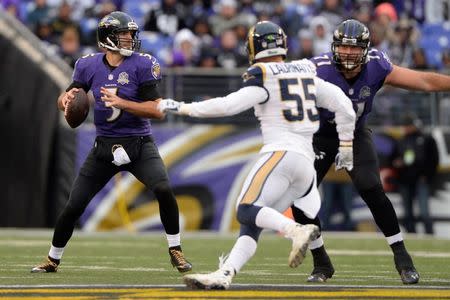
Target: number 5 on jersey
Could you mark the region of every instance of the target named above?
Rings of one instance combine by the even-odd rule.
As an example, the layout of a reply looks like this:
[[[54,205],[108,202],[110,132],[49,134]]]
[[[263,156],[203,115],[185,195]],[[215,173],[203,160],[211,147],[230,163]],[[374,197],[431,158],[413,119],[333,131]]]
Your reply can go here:
[[[122,110],[112,106],[111,105],[111,104],[107,102],[105,103],[105,107],[108,107],[112,109],[112,112],[109,118],[107,118],[108,123],[109,122],[113,122],[119,118],[121,114]],[[117,95],[118,91],[118,88],[105,88],[105,89],[114,94]]]

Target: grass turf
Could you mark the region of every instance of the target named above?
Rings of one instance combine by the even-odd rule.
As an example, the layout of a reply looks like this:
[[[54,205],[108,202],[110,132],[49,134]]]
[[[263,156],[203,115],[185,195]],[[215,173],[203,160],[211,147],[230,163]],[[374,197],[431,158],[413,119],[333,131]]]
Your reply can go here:
[[[2,260],[2,267],[0,271],[1,285],[119,285],[182,284],[181,275],[170,265],[164,233],[148,234],[126,234],[122,233],[90,234],[75,232],[65,252],[59,271],[53,274],[30,274],[31,267],[42,261],[48,252],[52,232],[48,231],[1,230],[0,235],[0,256]],[[324,233],[325,241],[336,270],[335,276],[328,283],[335,285],[360,285],[403,286],[393,264],[393,258],[389,248],[380,234],[338,234]],[[292,269],[287,266],[287,259],[290,248],[290,241],[279,235],[265,232],[261,237],[257,253],[235,278],[233,284],[291,284],[296,285],[303,284],[312,269],[312,261],[310,253],[304,263],[296,269]],[[450,258],[450,241],[431,238],[420,238],[408,235],[406,244],[421,275],[420,286],[437,286],[450,287],[450,274],[448,270]],[[183,236],[182,246],[187,258],[193,263],[194,272],[208,272],[216,270],[220,254],[229,252],[237,235],[197,234],[185,234]]]

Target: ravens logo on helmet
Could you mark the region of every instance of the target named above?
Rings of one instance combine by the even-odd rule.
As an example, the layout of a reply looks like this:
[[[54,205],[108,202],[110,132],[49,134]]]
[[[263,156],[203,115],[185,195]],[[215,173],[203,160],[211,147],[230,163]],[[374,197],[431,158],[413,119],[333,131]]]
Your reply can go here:
[[[333,37],[332,50],[333,56],[333,60],[339,67],[343,67],[348,70],[352,70],[359,66],[359,65],[367,63],[367,56],[370,43],[370,34],[368,28],[362,23],[354,19],[350,19],[340,23],[334,32]],[[361,52],[357,54],[343,54],[339,52],[339,46],[346,46],[359,47],[361,48]]]
[[[141,42],[138,38],[139,28],[135,21],[126,13],[115,11],[102,18],[97,27],[97,38],[98,46],[112,51],[116,51],[125,56],[130,56],[133,52],[139,50]],[[120,38],[119,33],[123,32],[131,32],[131,46],[129,39]]]

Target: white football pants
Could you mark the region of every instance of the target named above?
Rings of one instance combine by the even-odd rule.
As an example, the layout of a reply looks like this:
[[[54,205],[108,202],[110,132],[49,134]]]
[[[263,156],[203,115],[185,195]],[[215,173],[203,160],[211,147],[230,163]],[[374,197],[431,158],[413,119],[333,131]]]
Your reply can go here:
[[[293,204],[300,209],[310,218],[315,218],[320,208],[321,202],[319,193],[316,184],[316,172],[312,161],[301,154],[290,151],[275,151],[277,152],[262,153],[245,180],[242,190],[238,198],[236,207],[240,204],[251,204],[259,206],[268,206],[282,213]]]

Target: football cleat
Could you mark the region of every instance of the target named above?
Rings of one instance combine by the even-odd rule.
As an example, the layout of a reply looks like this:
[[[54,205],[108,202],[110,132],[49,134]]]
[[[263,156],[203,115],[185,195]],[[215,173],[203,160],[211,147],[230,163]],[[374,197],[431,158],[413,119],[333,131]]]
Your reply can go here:
[[[324,283],[328,279],[332,277],[335,271],[330,259],[324,248],[322,247],[323,251],[317,252],[312,251],[314,264],[314,268],[311,274],[307,279],[307,282],[312,283]]]
[[[31,269],[31,273],[50,273],[57,272],[57,269],[59,264],[55,262],[52,261],[47,257],[46,261],[36,266]]]
[[[193,289],[216,290],[225,290],[229,288],[231,284],[233,278],[236,272],[231,268],[221,268],[216,271],[211,273],[205,274],[191,274],[183,276],[183,280],[187,287]]]
[[[394,254],[394,258],[395,266],[400,276],[403,283],[404,284],[415,284],[419,282],[420,276],[413,264],[412,260],[410,256],[407,252],[404,252],[400,254]]]
[[[308,276],[307,281],[307,282],[312,283],[323,283],[327,281],[327,279],[331,278],[332,277],[334,273],[334,269],[332,265],[330,264],[331,265],[315,266],[310,276]]]
[[[399,272],[400,274],[401,279],[404,285],[405,284],[415,284],[419,282],[420,277],[419,273],[414,269],[416,268],[405,268]]]
[[[321,272],[313,272],[312,274],[308,276],[307,281],[307,282],[312,283],[322,283],[326,282],[326,280],[331,277],[329,277],[325,274]]]
[[[302,225],[295,223],[286,226],[285,235],[288,238],[292,239],[292,249],[289,255],[288,264],[291,268],[295,268],[300,265],[303,261],[306,255],[309,243],[313,240],[317,238],[320,234],[318,226],[310,224],[306,225]]]
[[[173,248],[169,248],[169,254],[171,259],[171,263],[173,267],[176,267],[179,272],[182,273],[192,270],[192,264],[186,260],[183,253],[181,249]]]

